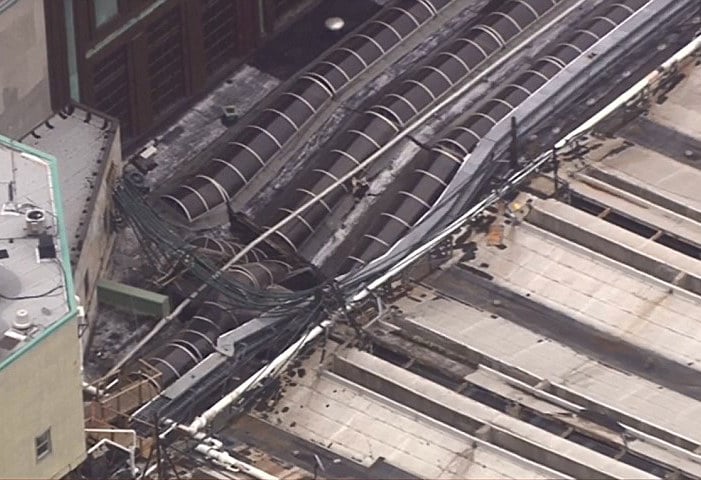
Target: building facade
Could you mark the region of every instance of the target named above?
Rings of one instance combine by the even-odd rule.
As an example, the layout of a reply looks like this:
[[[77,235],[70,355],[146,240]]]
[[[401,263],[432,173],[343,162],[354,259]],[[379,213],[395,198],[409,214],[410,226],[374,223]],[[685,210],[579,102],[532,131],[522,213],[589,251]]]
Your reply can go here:
[[[145,137],[220,81],[269,36],[315,0],[0,0],[0,133],[16,139],[26,134],[54,111],[58,111],[71,102],[81,103],[118,119],[127,145]]]
[[[142,138],[224,78],[234,65],[244,60],[279,23],[275,21],[308,0],[45,0],[51,77],[51,88],[54,107],[58,108],[73,99],[119,119],[123,139],[127,141]]]
[[[19,138],[48,116],[51,111],[50,86],[47,59],[47,47],[44,0],[0,0],[0,132],[12,138]]]
[[[79,465],[86,456],[83,412],[80,343],[78,335],[79,312],[72,280],[68,245],[61,202],[61,193],[55,160],[47,155],[0,136],[0,265],[0,424],[2,428],[0,455],[0,478],[60,478]]]

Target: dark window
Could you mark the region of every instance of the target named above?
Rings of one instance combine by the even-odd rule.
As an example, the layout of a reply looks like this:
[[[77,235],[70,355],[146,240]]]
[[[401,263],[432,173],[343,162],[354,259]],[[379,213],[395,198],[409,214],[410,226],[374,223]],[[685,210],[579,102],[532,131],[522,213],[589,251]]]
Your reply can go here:
[[[203,40],[206,59],[206,68],[207,74],[212,74],[234,58],[236,52],[237,32],[236,3],[230,0],[208,0],[202,3],[202,22]]]
[[[185,72],[182,43],[182,37],[181,10],[176,8],[157,21],[150,25],[148,33],[148,74],[150,82],[150,94],[154,113],[160,113],[186,95]]]
[[[132,115],[130,103],[130,91],[128,53],[126,47],[121,47],[94,64],[93,71],[94,101],[93,106],[103,112],[118,118],[122,132],[126,136],[132,135]]]
[[[84,287],[83,295],[87,298],[88,298],[90,290],[90,276],[89,271],[90,270],[86,269],[83,279],[83,289]]]
[[[117,16],[119,12],[119,0],[93,0],[94,21],[97,28],[105,24]]]
[[[17,0],[0,0],[0,13],[2,13],[5,9],[9,8],[12,4],[16,3]]]
[[[39,461],[49,455],[52,451],[51,436],[51,432],[50,428],[35,438],[36,461]]]

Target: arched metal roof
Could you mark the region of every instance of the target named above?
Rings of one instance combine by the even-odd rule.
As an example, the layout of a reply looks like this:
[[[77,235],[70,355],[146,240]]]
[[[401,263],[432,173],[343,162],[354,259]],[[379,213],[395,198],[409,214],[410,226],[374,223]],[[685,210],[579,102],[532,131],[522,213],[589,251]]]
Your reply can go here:
[[[514,82],[505,86],[464,121],[450,130],[437,142],[430,153],[422,152],[413,171],[401,182],[409,186],[391,200],[379,219],[371,226],[342,269],[346,271],[365,264],[385,252],[405,234],[432,206],[460,167],[456,159],[465,160],[489,130],[581,54],[648,2],[648,0],[620,0],[601,7],[600,13],[584,22],[583,28],[572,31],[566,40],[557,44],[534,62],[533,66],[518,76]],[[534,15],[529,7],[541,13],[548,7],[548,1],[518,0],[522,14]],[[408,193],[420,201],[406,202]],[[511,18],[517,23],[521,17],[514,14]]]
[[[310,197],[317,198],[333,183],[333,179],[343,177],[396,136],[402,126],[409,122],[432,105],[453,87],[515,36],[534,22],[556,4],[558,0],[507,0],[494,11],[484,16],[480,24],[467,27],[460,35],[441,46],[438,51],[424,62],[411,70],[398,85],[379,99],[377,104],[353,119],[344,128],[343,133],[336,137],[322,152],[323,162],[306,176],[303,186],[304,195],[290,195],[284,205],[264,220],[269,228],[309,201]],[[313,205],[278,230],[276,234],[295,249],[312,234],[328,213],[328,209],[319,205]],[[495,119],[488,125],[487,130],[511,109],[499,98],[484,114]],[[324,204],[332,209],[345,193],[342,185],[324,197]],[[464,155],[458,143],[457,148],[459,157]]]
[[[316,62],[284,91],[271,100],[252,122],[241,130],[234,140],[218,149],[215,154],[202,168],[213,181],[206,181],[196,176],[189,178],[173,191],[163,197],[176,211],[191,221],[231,198],[252,179],[261,168],[293,138],[297,136],[302,128],[330,98],[337,94],[366,69],[407,38],[453,0],[399,0],[386,8]],[[217,186],[223,187],[224,195]]]

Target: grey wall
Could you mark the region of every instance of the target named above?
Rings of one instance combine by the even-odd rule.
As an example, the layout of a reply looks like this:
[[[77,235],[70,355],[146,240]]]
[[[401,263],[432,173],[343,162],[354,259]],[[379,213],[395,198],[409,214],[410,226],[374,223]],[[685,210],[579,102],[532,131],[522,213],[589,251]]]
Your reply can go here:
[[[111,145],[106,156],[104,169],[101,176],[96,179],[95,200],[93,208],[89,215],[88,226],[77,263],[73,271],[76,293],[80,298],[86,314],[88,331],[82,334],[83,341],[87,342],[92,336],[98,305],[96,291],[97,282],[103,275],[108,266],[115,240],[115,236],[105,219],[110,218],[112,207],[112,190],[117,179],[121,176],[123,164],[122,159],[120,131],[118,127]]]
[[[47,118],[51,113],[44,11],[43,0],[19,0],[0,13],[0,134],[17,139],[30,131],[33,127]]]

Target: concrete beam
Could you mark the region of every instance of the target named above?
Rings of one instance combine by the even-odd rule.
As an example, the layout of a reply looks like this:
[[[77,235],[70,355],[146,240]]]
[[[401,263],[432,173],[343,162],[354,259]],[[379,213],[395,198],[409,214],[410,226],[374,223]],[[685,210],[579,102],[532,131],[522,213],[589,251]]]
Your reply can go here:
[[[526,218],[529,222],[541,228],[650,275],[665,282],[676,285],[701,296],[701,262],[695,262],[687,256],[643,237],[614,226],[599,218],[578,210],[566,204],[552,200],[538,200],[532,203],[532,209]]]
[[[588,449],[490,408],[455,392],[364,352],[352,351],[344,357],[335,357],[333,365],[333,372],[365,387],[375,390],[390,398],[462,431],[482,438],[499,447],[515,453],[520,456],[576,478],[658,478]]]
[[[604,182],[619,189],[633,194],[636,196],[658,205],[666,209],[701,223],[701,210],[698,210],[686,204],[678,202],[666,195],[664,191],[658,190],[646,183],[635,179],[626,175],[622,175],[614,170],[609,171],[604,165],[597,167],[591,167],[586,171],[587,175]]]
[[[167,316],[170,312],[170,305],[169,298],[165,295],[160,294],[147,290],[104,279],[98,282],[97,287],[98,299],[100,303],[104,303],[129,312],[155,316]]]
[[[649,436],[678,447],[689,452],[698,451],[701,447],[695,441],[681,436],[675,433],[614,408],[596,401],[571,389],[541,377],[458,341],[440,332],[409,318],[398,317],[391,320],[393,324],[398,326],[408,334],[421,336],[425,341],[436,344],[462,358],[469,359],[470,363],[477,364],[535,388],[541,391],[548,396],[552,395],[567,402],[587,409],[601,412],[610,417]]]

